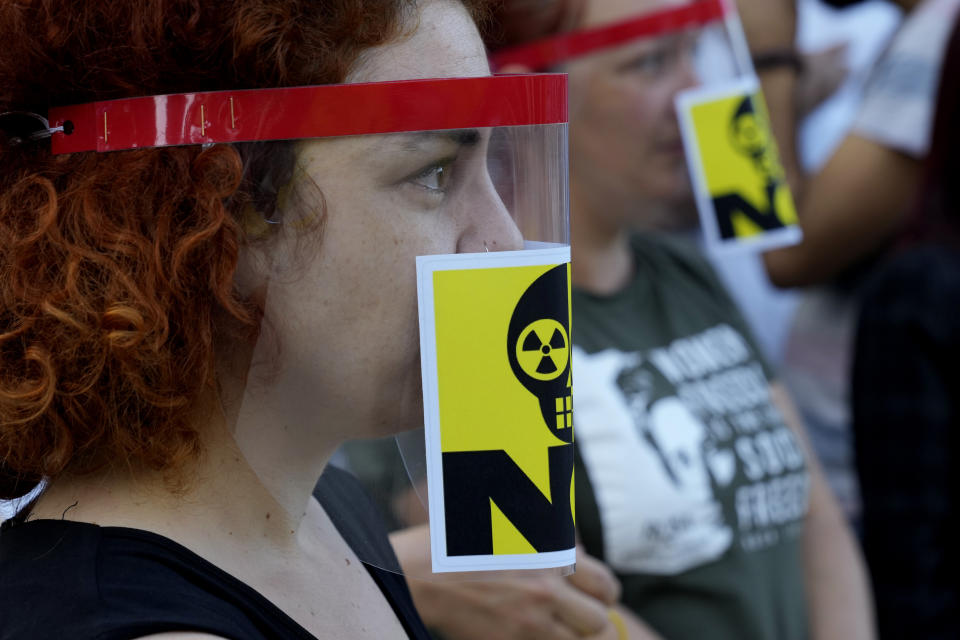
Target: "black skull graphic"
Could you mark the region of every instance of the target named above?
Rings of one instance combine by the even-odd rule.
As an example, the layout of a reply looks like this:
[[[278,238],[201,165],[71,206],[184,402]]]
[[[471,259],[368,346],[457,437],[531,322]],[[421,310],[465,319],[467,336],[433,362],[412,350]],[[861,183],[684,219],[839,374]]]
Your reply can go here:
[[[568,266],[564,264],[551,269],[534,281],[519,299],[509,323],[507,345],[509,361],[514,374],[524,387],[538,398],[543,419],[552,433],[564,442],[572,443],[573,436],[570,360],[571,360],[568,284]]]

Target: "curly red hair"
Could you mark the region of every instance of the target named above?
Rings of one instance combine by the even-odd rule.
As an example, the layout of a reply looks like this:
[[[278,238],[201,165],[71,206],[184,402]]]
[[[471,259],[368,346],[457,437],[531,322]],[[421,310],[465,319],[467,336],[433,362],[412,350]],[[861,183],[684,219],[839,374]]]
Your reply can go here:
[[[0,497],[18,497],[43,477],[93,470],[109,462],[172,469],[200,453],[199,435],[187,419],[202,394],[215,386],[215,348],[225,326],[254,333],[258,323],[256,310],[235,291],[233,279],[243,238],[239,216],[244,207],[269,208],[277,175],[289,177],[292,151],[265,154],[255,145],[171,148],[103,154],[50,155],[48,144],[6,145],[0,137]],[[0,5],[0,112],[21,111],[44,113],[53,106],[140,95],[342,82],[362,51],[401,36],[407,15],[414,15],[415,0],[216,0],[4,0]]]

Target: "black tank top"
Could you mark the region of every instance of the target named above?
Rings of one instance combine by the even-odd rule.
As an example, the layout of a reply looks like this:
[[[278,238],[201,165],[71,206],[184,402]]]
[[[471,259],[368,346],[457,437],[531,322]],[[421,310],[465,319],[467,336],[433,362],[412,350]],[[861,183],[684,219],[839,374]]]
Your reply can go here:
[[[296,639],[315,640],[314,636],[252,588],[170,539],[142,530],[57,520],[36,520],[6,525],[0,535],[0,640],[124,640],[150,634],[173,631],[205,632],[234,640]],[[416,612],[403,577],[378,567],[399,568],[385,532],[366,496],[350,475],[329,466],[314,491],[340,532],[359,557],[375,561],[379,566],[364,564],[411,638],[430,638]]]

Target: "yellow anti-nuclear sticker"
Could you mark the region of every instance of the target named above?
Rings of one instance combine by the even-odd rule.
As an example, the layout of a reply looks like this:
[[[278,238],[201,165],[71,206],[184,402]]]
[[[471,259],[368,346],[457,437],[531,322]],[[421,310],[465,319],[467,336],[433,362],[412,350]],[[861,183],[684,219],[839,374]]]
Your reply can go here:
[[[572,549],[575,541],[571,496],[573,477],[569,263],[546,265],[446,270],[433,272],[433,289],[440,437],[443,471],[443,501],[448,556],[498,556],[541,553]]]
[[[687,125],[684,132],[685,138],[693,138],[696,158],[691,158],[692,163],[699,161],[699,174],[695,171],[696,188],[707,193],[699,193],[698,203],[712,211],[720,241],[751,239],[797,225],[797,214],[771,129],[766,104],[758,87],[748,87],[744,90],[732,91],[721,97],[706,95],[701,98],[695,97],[700,91],[695,89],[690,96],[681,99],[681,120]]]

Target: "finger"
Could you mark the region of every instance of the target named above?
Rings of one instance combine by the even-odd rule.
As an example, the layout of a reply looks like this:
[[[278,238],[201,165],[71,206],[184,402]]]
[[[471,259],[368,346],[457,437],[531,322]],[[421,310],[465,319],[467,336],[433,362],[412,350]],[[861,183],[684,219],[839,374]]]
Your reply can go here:
[[[621,591],[620,583],[609,567],[597,559],[580,550],[577,559],[576,571],[567,578],[569,583],[576,588],[594,597],[608,606],[615,604],[619,599]]]
[[[573,631],[580,635],[589,635],[602,631],[610,622],[607,614],[608,604],[578,589],[572,587],[567,583],[562,583],[555,594],[556,602],[554,609],[554,616]]]
[[[459,640],[576,640],[579,636],[555,617],[554,612],[558,607],[557,589],[565,586],[562,580],[549,581],[526,578],[509,581],[492,581],[476,580],[459,583],[431,582],[431,588],[441,597],[425,610],[417,603],[418,609],[425,613],[424,620],[448,638]]]
[[[506,615],[504,611],[498,611],[485,622],[486,627],[490,628],[490,623],[497,625],[496,630],[486,637],[504,640],[579,640],[583,635],[558,617],[557,610],[565,607],[558,593],[558,589],[570,589],[558,580],[558,584],[549,587],[550,594],[547,600],[539,597],[531,599],[519,598],[513,611]]]
[[[536,632],[532,633],[521,632],[519,637],[525,640],[579,640],[585,635],[572,629],[559,619],[551,618],[548,620],[544,621],[537,625]]]

